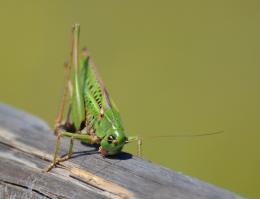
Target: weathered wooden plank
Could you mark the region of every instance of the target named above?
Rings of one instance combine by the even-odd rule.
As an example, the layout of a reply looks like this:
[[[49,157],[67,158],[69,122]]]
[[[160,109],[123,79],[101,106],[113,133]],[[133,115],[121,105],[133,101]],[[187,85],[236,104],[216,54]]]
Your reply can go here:
[[[73,158],[69,161],[62,163],[62,168],[55,168],[49,173],[42,172],[42,169],[46,167],[50,162],[54,148],[55,142],[55,138],[51,130],[45,122],[36,117],[22,111],[19,111],[1,103],[0,108],[0,198],[11,198],[15,196],[18,198],[48,198],[188,198],[193,199],[202,198],[217,199],[215,198],[224,199],[228,198],[235,199],[243,198],[228,191],[193,178],[149,162],[140,158],[127,153],[123,153],[114,158],[102,158],[93,147],[84,145],[78,142],[75,145]],[[68,145],[68,140],[62,139],[61,150],[60,155],[66,153]]]
[[[41,198],[80,198],[84,199],[86,195],[90,198],[108,198],[91,187],[82,188],[82,185],[73,179],[66,175],[59,177],[42,172],[39,168],[43,168],[46,166],[46,162],[44,160],[38,159],[36,161],[35,157],[28,154],[25,154],[6,145],[0,144],[1,151],[0,178],[0,183],[6,187],[12,190],[11,192],[7,191],[2,192],[3,195],[7,195],[11,198],[24,198],[29,198],[30,195]],[[1,197],[1,192],[0,193],[0,198],[9,198],[7,197]],[[14,197],[14,193],[19,195],[16,197]],[[14,190],[12,189],[16,189],[18,193]]]

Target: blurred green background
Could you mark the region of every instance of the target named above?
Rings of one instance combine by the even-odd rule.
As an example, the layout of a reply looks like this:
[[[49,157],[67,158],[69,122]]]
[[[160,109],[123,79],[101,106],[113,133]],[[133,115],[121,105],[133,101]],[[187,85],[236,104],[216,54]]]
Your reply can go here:
[[[224,134],[203,137],[144,140],[144,157],[149,160],[196,177],[251,198],[260,198],[260,171],[259,141],[260,99],[259,84],[260,22],[259,1],[254,0],[242,1],[229,0],[209,1],[203,0],[169,1],[121,1],[117,0],[103,1],[32,1],[23,1],[1,1],[0,14],[1,29],[0,36],[0,51],[1,55],[0,78],[1,101],[23,109],[45,119],[52,126],[56,116],[63,86],[63,62],[69,58],[70,28],[75,21],[81,23],[81,45],[85,44],[89,48],[104,81],[121,112],[128,135],[161,135],[192,134],[222,130]],[[136,154],[136,145],[132,144],[125,149]]]

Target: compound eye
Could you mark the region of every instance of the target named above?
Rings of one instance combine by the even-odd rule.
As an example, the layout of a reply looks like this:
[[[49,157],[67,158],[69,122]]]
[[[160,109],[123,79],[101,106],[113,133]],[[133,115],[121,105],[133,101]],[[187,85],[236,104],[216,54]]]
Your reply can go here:
[[[109,135],[108,138],[108,143],[111,144],[113,142],[114,138],[112,135]]]

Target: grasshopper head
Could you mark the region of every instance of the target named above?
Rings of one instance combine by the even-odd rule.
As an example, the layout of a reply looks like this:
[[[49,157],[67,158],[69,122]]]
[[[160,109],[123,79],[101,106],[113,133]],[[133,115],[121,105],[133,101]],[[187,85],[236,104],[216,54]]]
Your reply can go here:
[[[114,131],[106,135],[102,140],[100,144],[99,152],[104,156],[111,155],[115,155],[119,153],[122,149],[125,144],[127,139],[122,131],[121,133],[116,130],[114,130]]]

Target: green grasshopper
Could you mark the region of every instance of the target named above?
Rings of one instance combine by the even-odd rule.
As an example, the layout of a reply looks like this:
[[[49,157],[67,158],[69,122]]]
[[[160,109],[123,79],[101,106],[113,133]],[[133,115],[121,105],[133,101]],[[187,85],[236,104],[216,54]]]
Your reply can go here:
[[[137,136],[126,136],[125,133],[119,111],[111,98],[100,77],[92,60],[89,56],[86,49],[83,49],[79,57],[79,38],[80,28],[79,24],[75,24],[72,29],[72,39],[71,62],[70,64],[66,64],[65,81],[65,86],[58,116],[55,123],[54,132],[57,137],[56,141],[56,145],[53,157],[53,163],[45,170],[50,171],[57,163],[67,160],[72,156],[73,150],[73,141],[76,140],[89,144],[96,144],[100,145],[99,150],[102,156],[116,155],[123,149],[124,145],[133,141],[138,141],[138,155],[141,156],[141,151],[142,139]],[[61,137],[66,137],[70,138],[70,144],[68,154],[61,158],[57,158],[59,150]],[[198,134],[194,135],[168,135],[154,136],[154,138],[183,137],[187,137],[204,136],[222,133],[224,131],[218,131],[218,132]],[[70,102],[68,107],[66,123],[62,123],[63,119],[66,100],[69,93],[70,95]]]
[[[51,170],[55,165],[70,158],[73,152],[73,140],[77,140],[89,144],[96,144],[100,145],[99,150],[102,156],[114,155],[119,153],[123,149],[124,145],[130,142],[139,140],[139,150],[141,143],[140,139],[136,136],[126,137],[120,114],[98,74],[95,66],[88,54],[86,49],[82,50],[81,56],[79,56],[79,38],[80,28],[79,24],[75,24],[72,29],[72,42],[71,63],[66,65],[65,82],[65,87],[63,96],[61,102],[60,110],[57,119],[55,123],[54,132],[57,137],[55,150],[52,164],[47,169],[47,171]],[[68,154],[62,158],[57,158],[60,145],[60,141],[61,137],[66,137],[70,138],[70,144]],[[67,120],[62,124],[66,100],[69,93],[71,99],[68,108]]]

